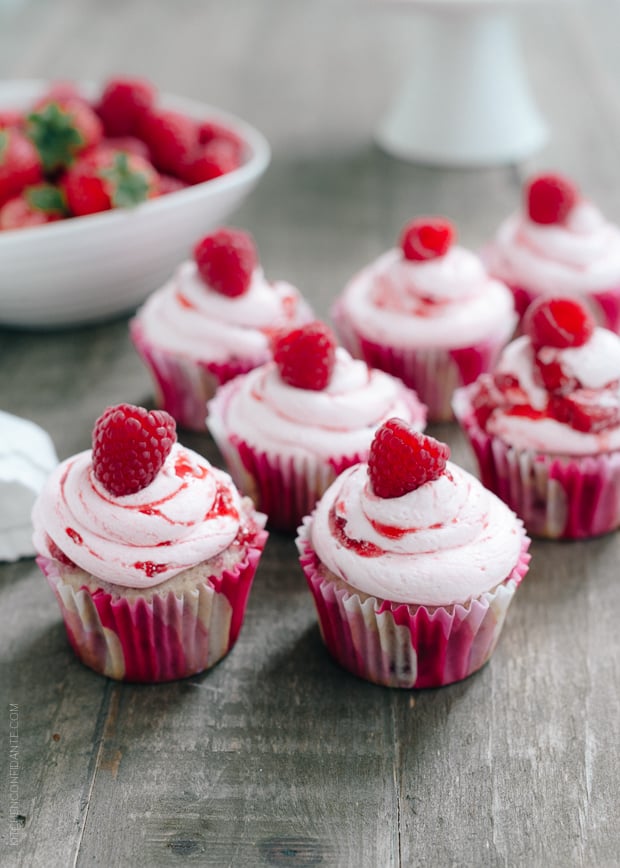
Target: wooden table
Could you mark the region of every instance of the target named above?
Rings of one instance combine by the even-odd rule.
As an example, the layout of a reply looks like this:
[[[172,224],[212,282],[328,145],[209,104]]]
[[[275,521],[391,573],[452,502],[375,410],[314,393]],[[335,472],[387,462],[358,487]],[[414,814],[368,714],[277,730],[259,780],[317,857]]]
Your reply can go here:
[[[52,594],[30,558],[0,566],[0,633],[2,672],[1,864],[14,866],[334,866],[619,866],[620,618],[619,535],[581,543],[534,542],[532,567],[512,606],[499,647],[489,665],[465,682],[437,690],[402,692],[371,686],[338,669],[323,648],[291,538],[272,534],[256,580],[239,643],[224,661],[208,674],[159,687],[111,683],[77,663],[70,651]],[[150,0],[103,3],[92,0],[0,2],[0,76],[102,78],[119,71],[148,75],[163,89],[227,107],[260,127],[273,145],[273,163],[262,183],[232,219],[255,234],[268,275],[285,277],[301,287],[322,317],[350,274],[393,243],[403,222],[418,213],[445,213],[457,222],[463,244],[477,248],[517,203],[521,179],[533,169],[554,168],[571,174],[612,220],[620,221],[620,11],[613,1],[535,6],[523,12],[523,48],[536,97],[553,133],[547,149],[527,164],[468,171],[417,166],[392,159],[373,145],[373,132],[416,48],[412,15],[367,2],[278,0]],[[38,422],[51,433],[61,459],[89,445],[92,422],[108,403],[152,403],[151,383],[128,339],[126,319],[52,334],[0,331],[1,408]],[[18,706],[20,831],[16,846],[8,846],[9,714]],[[451,443],[456,459],[473,470],[472,458],[454,425],[432,429]],[[220,461],[208,436],[182,435],[182,441]]]

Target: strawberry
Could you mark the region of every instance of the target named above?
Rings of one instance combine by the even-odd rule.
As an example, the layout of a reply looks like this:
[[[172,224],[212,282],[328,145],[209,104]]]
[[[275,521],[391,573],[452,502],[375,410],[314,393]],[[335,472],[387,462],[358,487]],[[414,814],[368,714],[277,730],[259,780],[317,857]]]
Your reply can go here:
[[[95,423],[92,440],[92,466],[95,477],[108,492],[116,496],[124,496],[140,491],[153,481],[161,469],[176,440],[176,422],[166,411],[150,411],[134,405],[123,403],[106,409]]]
[[[84,101],[75,99],[49,102],[39,110],[29,115],[27,121],[27,134],[39,152],[45,173],[51,174],[72,164],[77,156],[100,142],[102,135],[102,125],[96,114]]]
[[[199,123],[197,129],[199,144],[203,145],[208,144],[215,140],[229,142],[234,147],[238,161],[242,161],[245,144],[242,138],[234,131],[222,123],[209,119]]]
[[[97,112],[102,121],[106,136],[111,137],[130,136],[136,133],[142,116],[153,107],[156,99],[156,89],[148,80],[141,78],[118,77],[109,80],[106,84],[97,107]]]
[[[618,427],[620,423],[620,403],[617,391],[608,390],[603,392],[597,392],[585,389],[578,389],[569,394],[554,396],[549,406],[550,411],[557,420],[564,423],[581,432],[597,434],[607,429]]]
[[[368,473],[372,490],[379,498],[391,498],[400,497],[439,477],[443,474],[450,452],[449,446],[416,431],[400,418],[391,418],[378,429],[371,444],[368,462]]]
[[[131,207],[157,196],[159,192],[159,183],[158,174],[149,162],[134,154],[129,154],[125,152],[102,149],[86,155],[67,171],[62,182],[70,211],[76,217],[117,208]]]
[[[169,110],[153,109],[144,113],[138,120],[136,134],[148,145],[153,164],[161,172],[178,176],[185,161],[189,159],[197,144],[198,138],[196,123],[181,113]]]
[[[164,195],[186,189],[189,185],[185,182],[171,175],[164,174],[160,174],[159,179],[159,189],[160,195]]]
[[[282,380],[293,387],[314,391],[323,390],[329,383],[335,362],[336,340],[331,330],[323,322],[315,321],[297,328],[277,334],[273,341],[273,356]]]
[[[21,128],[24,123],[24,117],[22,113],[16,110],[6,109],[4,110],[0,110],[0,130],[11,127]]]
[[[237,146],[227,140],[216,138],[204,145],[198,146],[182,161],[178,169],[180,175],[188,184],[196,184],[208,181],[237,169],[240,164]]]
[[[545,346],[558,348],[577,347],[586,343],[592,335],[595,325],[594,321],[589,313],[581,303],[571,298],[555,297],[542,297],[531,303],[524,316],[522,326],[524,333],[528,335],[535,350]]]
[[[51,102],[64,102],[68,100],[78,100],[88,105],[88,101],[81,94],[78,87],[74,82],[60,80],[51,83],[45,92],[37,99],[33,105],[33,111],[39,111],[43,109]]]
[[[222,228],[204,237],[194,247],[194,258],[200,275],[205,284],[218,293],[231,297],[236,297],[246,293],[250,286],[253,272],[258,264],[258,255],[254,240],[250,234],[234,228]]]
[[[401,233],[400,244],[401,249],[406,259],[412,261],[424,261],[444,256],[448,251],[455,238],[455,228],[451,222],[441,217],[422,217],[413,220],[406,224]]]
[[[65,198],[60,188],[50,184],[41,184],[39,185],[26,187],[19,196],[9,200],[0,209],[0,230],[7,230],[39,225],[60,220],[69,215]]]
[[[18,129],[12,127],[5,129],[0,129],[0,205],[17,195],[28,185],[39,183],[43,178],[40,158],[34,146]]]
[[[150,153],[147,145],[141,140],[134,136],[126,135],[128,136],[110,137],[104,137],[100,143],[99,148],[106,148],[117,151],[124,151],[128,153],[136,154],[146,160],[150,161]]]
[[[525,195],[526,209],[529,217],[533,222],[544,225],[559,224],[564,224],[573,208],[579,201],[580,195],[577,189],[569,179],[557,174],[541,174],[530,179],[525,188]]]

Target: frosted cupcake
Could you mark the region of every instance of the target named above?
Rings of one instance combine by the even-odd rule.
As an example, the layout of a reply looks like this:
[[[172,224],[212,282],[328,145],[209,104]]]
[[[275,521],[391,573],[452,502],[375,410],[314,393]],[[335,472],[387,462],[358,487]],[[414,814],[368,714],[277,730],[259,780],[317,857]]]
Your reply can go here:
[[[249,500],[241,497],[227,474],[212,467],[204,458],[176,443],[174,420],[166,413],[123,404],[107,409],[97,421],[93,434],[93,448],[66,460],[50,476],[33,508],[34,544],[39,554],[37,561],[59,602],[70,644],[81,661],[98,672],[115,679],[138,682],[157,682],[187,677],[212,666],[230,650],[239,634],[250,589],[267,534],[263,529],[265,517],[255,512]]]
[[[224,385],[209,404],[208,426],[237,484],[243,492],[250,495],[259,509],[267,514],[270,528],[294,531],[332,481],[343,469],[365,459],[376,428],[396,412],[420,430],[425,426],[426,410],[415,394],[399,380],[381,371],[369,369],[363,361],[353,359],[345,349],[336,347],[335,335],[322,323],[316,322],[282,333],[274,342],[274,360]]]
[[[443,218],[418,218],[405,226],[398,247],[390,250],[360,272],[350,281],[332,309],[332,317],[341,342],[355,357],[364,359],[368,364],[397,376],[414,389],[427,406],[431,422],[452,419],[451,398],[455,388],[473,381],[481,372],[491,370],[502,347],[512,335],[516,322],[511,294],[501,282],[490,278],[476,255],[454,243],[454,226]]]
[[[275,330],[309,321],[312,317],[310,309],[296,288],[284,281],[268,282],[260,265],[255,244],[250,235],[238,229],[223,228],[199,240],[195,248],[193,260],[182,263],[170,281],[154,293],[139,310],[129,326],[133,343],[152,374],[155,386],[157,405],[171,414],[180,426],[194,430],[205,430],[206,403],[222,383],[263,363],[270,358],[270,338]]]
[[[532,534],[543,537],[569,539],[591,537],[620,527],[620,338],[609,330],[595,326],[587,310],[575,300],[562,298],[541,298],[529,307],[523,321],[524,334],[507,346],[493,375],[483,375],[476,383],[456,392],[454,400],[455,413],[470,441],[479,464],[482,482],[519,514]]]
[[[484,665],[496,646],[510,602],[527,569],[529,541],[518,518],[470,474],[448,461],[449,447],[414,431],[401,420],[392,418],[379,429],[371,447],[368,463],[349,468],[332,484],[301,529],[297,541],[301,563],[316,606],[321,634],[330,653],[346,669],[379,685],[408,688],[435,687],[463,679]]]
[[[483,256],[491,274],[506,283],[513,292],[518,313],[522,316],[530,303],[541,296],[558,295],[576,297],[586,304],[598,323],[618,332],[620,328],[620,228],[607,221],[593,203],[584,199],[573,183],[559,174],[537,175],[525,184],[522,209],[501,223],[494,240],[484,249]]]

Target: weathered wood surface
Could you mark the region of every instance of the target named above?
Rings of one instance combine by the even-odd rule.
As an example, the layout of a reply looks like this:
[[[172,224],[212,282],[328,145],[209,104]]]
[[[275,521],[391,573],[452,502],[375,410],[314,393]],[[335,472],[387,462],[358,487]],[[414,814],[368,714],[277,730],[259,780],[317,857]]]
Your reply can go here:
[[[351,678],[331,662],[322,646],[291,538],[272,535],[256,580],[239,644],[214,671],[188,681],[155,687],[115,685],[76,663],[67,645],[55,602],[31,559],[0,567],[0,656],[2,672],[0,863],[13,866],[312,865],[388,868],[395,866],[608,866],[620,865],[620,639],[619,536],[576,544],[534,543],[532,568],[512,608],[492,664],[464,683],[437,690],[395,693]],[[417,213],[446,213],[458,223],[463,243],[478,246],[517,200],[520,179],[533,168],[552,167],[572,173],[609,216],[620,221],[620,10],[613,0],[574,4],[534,5],[523,13],[523,48],[538,101],[553,130],[547,149],[525,165],[474,171],[441,170],[394,161],[373,146],[372,132],[416,49],[412,14],[368,2],[277,0],[168,0],[101,2],[94,0],[0,2],[0,77],[103,78],[118,71],[150,75],[163,90],[197,97],[237,112],[263,129],[273,145],[273,163],[263,181],[233,219],[256,234],[266,271],[299,284],[323,316],[348,275],[391,244],[404,220]],[[89,445],[91,423],[105,405],[122,400],[150,403],[151,385],[128,340],[125,321],[58,333],[34,334],[0,330],[1,408],[33,419],[51,432],[61,458]],[[18,705],[20,834],[17,846],[9,846],[9,704]],[[471,458],[456,428],[446,425],[438,432],[452,444],[456,459],[472,468]],[[219,461],[208,437],[181,438]]]

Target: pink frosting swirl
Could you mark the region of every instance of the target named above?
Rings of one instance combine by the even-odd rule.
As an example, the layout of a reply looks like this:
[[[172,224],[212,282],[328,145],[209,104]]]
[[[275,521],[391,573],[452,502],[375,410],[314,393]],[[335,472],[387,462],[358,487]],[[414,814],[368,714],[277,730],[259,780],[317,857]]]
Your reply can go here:
[[[333,573],[352,587],[372,596],[397,602],[435,606],[463,603],[495,587],[507,578],[518,560],[524,535],[522,524],[506,505],[463,469],[448,461],[444,474],[401,497],[385,499],[377,497],[370,487],[366,464],[357,465],[340,475],[321,499],[312,517],[309,536],[318,557]]]
[[[249,289],[243,295],[231,298],[209,289],[199,277],[195,263],[189,260],[180,266],[172,279],[149,297],[136,315],[143,328],[146,339],[159,348],[201,361],[223,362],[232,357],[250,358],[258,364],[270,358],[269,339],[275,329],[289,327],[309,321],[312,317],[311,310],[296,288],[284,281],[267,282],[261,268],[255,269]]]
[[[133,494],[117,497],[106,491],[94,476],[90,449],[64,461],[49,477],[33,508],[34,542],[36,550],[51,557],[55,554],[49,540],[78,566],[87,572],[110,583],[135,588],[150,588],[193,566],[217,556],[233,542],[240,528],[241,499],[229,476],[211,465],[204,458],[176,443],[152,484]]]

